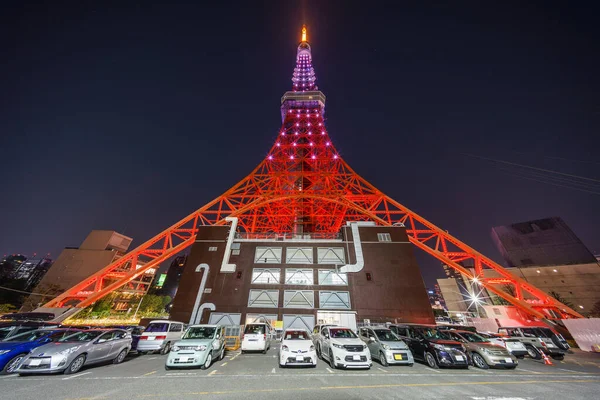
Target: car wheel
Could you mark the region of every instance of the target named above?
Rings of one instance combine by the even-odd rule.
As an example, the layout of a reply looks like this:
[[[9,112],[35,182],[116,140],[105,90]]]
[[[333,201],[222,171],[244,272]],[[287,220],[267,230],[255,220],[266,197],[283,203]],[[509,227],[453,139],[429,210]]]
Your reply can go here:
[[[264,354],[266,354],[268,350],[268,348],[266,348],[261,352]]]
[[[435,357],[431,352],[427,352],[425,355],[425,360],[430,368],[436,369],[439,368],[439,367],[435,359]]]
[[[380,352],[379,356],[379,360],[382,366],[387,367],[389,366],[389,364],[386,359],[385,354],[382,352]]]
[[[5,366],[3,370],[0,373],[1,374],[10,374],[15,372],[20,363],[26,355],[27,354],[19,354],[11,359]]]
[[[118,364],[122,363],[126,356],[128,352],[127,349],[123,349],[117,356],[113,361],[114,364]]]
[[[167,342],[163,347],[160,352],[161,355],[165,355],[169,353],[171,346],[170,342]]]
[[[212,362],[212,355],[209,353],[205,362],[200,368],[204,370],[209,368]]]
[[[551,355],[551,359],[552,358],[556,360],[560,360],[559,361],[564,359],[564,355]]]
[[[526,345],[526,347],[529,357],[531,357],[533,359],[538,360],[542,358],[542,356],[541,354],[534,346],[530,345]]]
[[[515,357],[520,360],[521,360],[525,358],[525,356],[523,355],[519,355]]]
[[[336,369],[337,368],[332,351],[330,349],[329,354],[329,362],[332,369]]]
[[[473,362],[475,366],[481,369],[489,369],[489,366],[483,357],[479,354],[475,352],[473,352],[472,355]]]
[[[74,359],[69,365],[63,372],[65,374],[73,374],[78,372],[83,366],[85,362],[86,356],[82,354]]]

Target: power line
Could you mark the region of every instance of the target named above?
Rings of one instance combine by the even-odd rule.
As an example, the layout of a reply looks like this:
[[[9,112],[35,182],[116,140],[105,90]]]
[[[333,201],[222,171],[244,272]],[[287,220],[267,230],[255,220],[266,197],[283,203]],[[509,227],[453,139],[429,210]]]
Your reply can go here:
[[[0,286],[0,289],[24,294],[42,296],[53,296],[49,294],[44,294],[32,292],[29,292],[11,288]]]

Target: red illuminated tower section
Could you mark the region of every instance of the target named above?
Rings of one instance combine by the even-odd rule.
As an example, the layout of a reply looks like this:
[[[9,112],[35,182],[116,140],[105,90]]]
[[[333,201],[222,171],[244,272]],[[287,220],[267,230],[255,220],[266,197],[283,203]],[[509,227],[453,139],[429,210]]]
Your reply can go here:
[[[328,238],[338,234],[343,224],[352,221],[371,221],[383,226],[398,225],[406,227],[406,233],[412,243],[511,303],[530,316],[551,319],[577,317],[581,315],[525,281],[507,272],[504,268],[389,197],[354,172],[335,149],[325,126],[325,96],[317,87],[310,46],[303,27],[302,38],[297,50],[296,63],[292,79],[293,87],[282,98],[282,125],[273,146],[259,165],[247,176],[223,194],[157,235],[123,257],[46,304],[44,308],[75,306],[68,315],[87,306],[121,286],[128,285],[148,268],[152,268],[193,244],[200,225],[230,225],[247,237],[260,237],[309,234],[313,238]],[[474,265],[474,274],[462,267],[459,263],[468,260]],[[512,290],[505,290],[508,285]]]

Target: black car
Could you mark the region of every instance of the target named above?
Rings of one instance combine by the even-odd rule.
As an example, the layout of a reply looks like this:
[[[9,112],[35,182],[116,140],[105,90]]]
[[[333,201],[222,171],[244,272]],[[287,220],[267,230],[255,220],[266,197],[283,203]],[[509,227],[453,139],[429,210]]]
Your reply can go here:
[[[409,347],[413,355],[416,360],[424,361],[430,368],[447,367],[468,368],[469,364],[469,360],[464,345],[456,340],[449,340],[447,336],[434,325],[393,325],[389,328],[402,338]]]
[[[30,331],[43,328],[54,328],[59,327],[59,323],[53,323],[33,321],[2,321],[0,324],[0,341],[8,339],[16,335]]]

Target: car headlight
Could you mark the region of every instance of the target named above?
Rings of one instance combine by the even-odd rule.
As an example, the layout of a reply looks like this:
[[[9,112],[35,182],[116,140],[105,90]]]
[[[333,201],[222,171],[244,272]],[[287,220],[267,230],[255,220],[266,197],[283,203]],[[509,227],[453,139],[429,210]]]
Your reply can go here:
[[[195,351],[205,351],[207,348],[207,346],[205,345],[199,345],[194,348]]]
[[[0,350],[0,355],[6,354],[7,353],[11,351],[12,350]]]
[[[175,345],[172,347],[172,351],[176,352],[180,350],[179,346]]]
[[[332,343],[333,346],[340,349],[343,349],[344,347],[343,345],[335,343]]]
[[[282,345],[281,350],[284,351],[289,351],[289,349],[287,345]]]
[[[57,354],[63,355],[65,356],[75,352],[82,346],[75,346],[61,351]]]
[[[491,354],[490,350],[487,348],[482,348],[481,351],[487,354]]]
[[[385,350],[389,350],[390,348],[390,346],[385,344],[382,344],[382,348]]]
[[[446,349],[443,345],[437,344],[433,343],[435,344],[432,344],[435,349],[442,351],[446,350]]]

